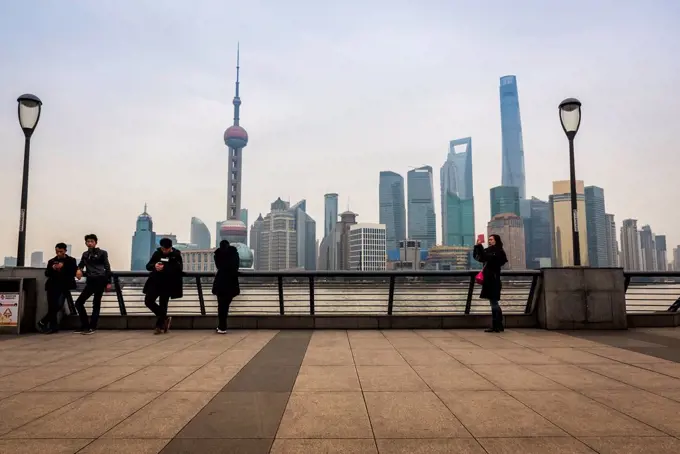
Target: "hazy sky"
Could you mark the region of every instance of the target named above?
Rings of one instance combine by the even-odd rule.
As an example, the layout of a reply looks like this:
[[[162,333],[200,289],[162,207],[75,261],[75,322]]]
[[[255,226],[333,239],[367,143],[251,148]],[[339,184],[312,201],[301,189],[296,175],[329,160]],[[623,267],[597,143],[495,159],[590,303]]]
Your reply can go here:
[[[236,41],[241,40],[242,122],[251,139],[244,153],[243,206],[249,209],[251,221],[279,196],[293,202],[306,197],[309,212],[316,220],[319,240],[323,232],[323,193],[339,192],[341,212],[349,205],[361,221],[378,222],[378,171],[391,169],[405,176],[410,166],[431,165],[435,168],[435,203],[440,241],[439,170],[446,158],[449,139],[472,136],[476,229],[484,233],[489,216],[489,189],[501,182],[501,143],[498,85],[500,75],[517,74],[523,127],[528,195],[547,200],[553,180],[568,178],[568,147],[558,119],[557,106],[564,97],[578,97],[583,103],[583,122],[576,140],[576,177],[605,188],[606,210],[616,215],[617,226],[630,216],[668,236],[669,250],[680,242],[680,212],[677,200],[680,139],[678,134],[680,70],[680,2],[673,0],[642,1],[574,0],[570,2],[520,1],[389,0],[329,2],[306,0],[275,1],[27,0],[0,3],[0,214],[0,256],[16,254],[24,138],[16,118],[16,97],[27,91],[44,100],[43,114],[32,142],[27,251],[44,250],[49,256],[56,241],[71,242],[79,253],[84,233],[97,232],[116,269],[129,269],[131,234],[146,201],[157,232],[175,234],[188,242],[191,216],[200,217],[212,231],[216,221],[226,218],[227,151],[221,135],[232,122]]]

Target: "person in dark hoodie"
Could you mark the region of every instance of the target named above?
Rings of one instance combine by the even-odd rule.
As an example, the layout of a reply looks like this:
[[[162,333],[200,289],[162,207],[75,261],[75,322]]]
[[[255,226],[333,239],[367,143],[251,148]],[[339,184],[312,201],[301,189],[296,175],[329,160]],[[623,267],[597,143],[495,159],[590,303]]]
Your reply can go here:
[[[234,297],[240,295],[240,289],[238,277],[239,272],[240,258],[237,249],[226,240],[222,240],[219,247],[214,251],[214,260],[217,272],[213,282],[212,293],[217,296],[218,302],[218,326],[216,332],[219,334],[227,334],[227,319],[230,305]]]
[[[46,268],[45,275],[47,278],[45,289],[47,294],[48,310],[47,314],[38,322],[38,327],[40,331],[46,334],[54,333],[58,332],[58,322],[57,317],[66,299],[71,297],[70,292],[76,288],[76,280],[77,262],[74,258],[67,255],[67,246],[63,243],[58,243],[55,247],[55,257],[49,260]]]
[[[172,318],[167,316],[169,299],[183,298],[183,264],[181,252],[172,247],[172,240],[168,238],[161,238],[160,246],[153,254],[146,267],[150,274],[144,286],[145,304],[157,317],[154,334],[168,333]]]
[[[503,244],[499,235],[491,234],[488,241],[489,247],[485,249],[480,239],[474,248],[473,255],[476,260],[484,264],[482,272],[483,277],[482,290],[479,298],[490,300],[492,314],[492,327],[484,331],[488,332],[492,332],[496,333],[504,331],[502,310],[499,303],[501,296],[502,285],[501,280],[501,268],[508,262],[506,254],[503,248]]]
[[[84,275],[87,279],[85,287],[77,299],[75,305],[80,318],[81,328],[75,332],[80,333],[85,335],[94,334],[97,328],[98,320],[100,312],[102,296],[106,290],[110,290],[111,286],[111,269],[107,251],[101,249],[97,247],[98,239],[95,234],[89,234],[84,237],[87,249],[83,254],[79,263],[76,278],[80,280]],[[85,302],[94,294],[93,305],[91,318],[88,320],[87,312],[84,306]]]

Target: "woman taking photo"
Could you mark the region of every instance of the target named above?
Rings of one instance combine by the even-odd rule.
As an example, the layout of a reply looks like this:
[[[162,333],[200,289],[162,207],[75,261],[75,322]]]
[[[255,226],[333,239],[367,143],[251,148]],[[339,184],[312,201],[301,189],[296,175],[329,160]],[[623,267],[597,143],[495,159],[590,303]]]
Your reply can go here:
[[[482,288],[480,298],[489,300],[492,312],[492,327],[484,331],[497,333],[504,331],[502,310],[499,303],[501,296],[502,285],[500,272],[502,267],[508,262],[501,239],[499,235],[494,234],[489,236],[488,245],[486,249],[483,246],[483,234],[479,237],[473,253],[475,260],[485,264],[481,272],[482,284]]]
[[[213,282],[212,293],[217,296],[218,304],[218,320],[217,334],[227,334],[227,318],[230,305],[234,297],[240,295],[240,290],[238,278],[238,274],[240,259],[237,249],[226,240],[222,240],[219,247],[214,251],[214,260],[217,272]]]

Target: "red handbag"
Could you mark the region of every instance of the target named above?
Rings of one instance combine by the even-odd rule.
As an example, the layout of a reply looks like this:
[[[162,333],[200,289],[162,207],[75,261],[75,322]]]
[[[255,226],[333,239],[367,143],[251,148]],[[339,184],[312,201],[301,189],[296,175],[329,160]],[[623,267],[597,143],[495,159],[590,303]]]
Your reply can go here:
[[[475,280],[477,284],[483,284],[484,280],[484,273],[483,275],[484,268],[475,276]]]

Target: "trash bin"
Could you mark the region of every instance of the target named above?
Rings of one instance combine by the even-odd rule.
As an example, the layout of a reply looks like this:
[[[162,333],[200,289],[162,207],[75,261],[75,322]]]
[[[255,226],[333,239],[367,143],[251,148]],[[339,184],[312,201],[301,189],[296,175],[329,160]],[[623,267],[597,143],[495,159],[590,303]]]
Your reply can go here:
[[[34,296],[35,279],[26,279],[25,278],[0,278],[0,334],[19,334],[26,331],[31,331],[29,326],[31,322],[26,319],[26,307],[27,297]],[[34,307],[32,312],[36,312]]]

